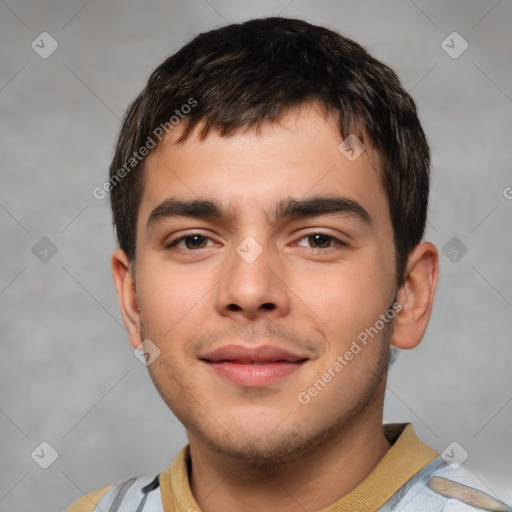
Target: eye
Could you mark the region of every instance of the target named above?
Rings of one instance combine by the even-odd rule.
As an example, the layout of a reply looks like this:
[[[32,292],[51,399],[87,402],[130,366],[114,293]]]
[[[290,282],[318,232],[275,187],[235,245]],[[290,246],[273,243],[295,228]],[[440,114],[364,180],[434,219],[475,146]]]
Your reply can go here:
[[[174,247],[185,250],[194,250],[201,249],[214,244],[211,239],[201,234],[193,234],[181,237],[177,239],[168,245],[169,248]]]
[[[346,246],[346,244],[340,240],[333,236],[325,233],[317,232],[319,233],[314,233],[301,237],[297,245],[304,246],[315,249],[328,249],[335,245],[339,245]]]

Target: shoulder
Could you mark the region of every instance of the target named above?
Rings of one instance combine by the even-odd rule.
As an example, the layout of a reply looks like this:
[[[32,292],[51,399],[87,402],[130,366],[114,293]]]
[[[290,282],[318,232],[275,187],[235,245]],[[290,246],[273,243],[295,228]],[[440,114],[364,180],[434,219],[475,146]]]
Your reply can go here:
[[[511,507],[490,494],[488,489],[484,488],[482,481],[477,478],[472,472],[462,467],[453,468],[449,465],[444,465],[433,473],[428,483],[428,487],[436,493],[448,499],[448,501],[445,511],[452,511],[481,510],[488,511],[512,511]]]
[[[70,507],[66,512],[94,512],[98,511],[121,512],[144,511],[149,510],[156,512],[162,510],[159,480],[159,475],[155,476],[149,476],[145,475],[128,479],[106,488],[83,497]]]
[[[111,485],[107,487],[84,496],[78,500],[65,511],[67,512],[92,512],[102,497],[115,486]]]
[[[468,470],[461,467],[453,468],[440,457],[438,457],[405,484],[379,512],[390,512],[398,509],[404,512],[469,512],[478,511],[512,512],[512,508],[505,504],[482,488],[482,483]]]

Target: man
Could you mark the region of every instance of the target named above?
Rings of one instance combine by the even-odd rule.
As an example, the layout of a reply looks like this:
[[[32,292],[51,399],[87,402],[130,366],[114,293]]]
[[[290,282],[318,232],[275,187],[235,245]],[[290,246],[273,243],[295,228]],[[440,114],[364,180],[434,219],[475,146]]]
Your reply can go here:
[[[267,18],[229,26],[199,35],[156,69],[124,118],[107,184],[96,192],[109,191],[119,246],[112,256],[113,275],[131,344],[144,351],[150,375],[160,395],[186,428],[189,441],[168,469],[156,476],[132,478],[83,498],[68,510],[113,512],[158,511],[372,511],[511,510],[476,487],[468,472],[454,469],[416,437],[412,425],[381,425],[390,346],[409,350],[420,343],[429,321],[438,277],[438,254],[434,245],[423,241],[429,190],[429,149],[413,103],[392,70],[370,56],[359,45],[329,30],[293,19]]]

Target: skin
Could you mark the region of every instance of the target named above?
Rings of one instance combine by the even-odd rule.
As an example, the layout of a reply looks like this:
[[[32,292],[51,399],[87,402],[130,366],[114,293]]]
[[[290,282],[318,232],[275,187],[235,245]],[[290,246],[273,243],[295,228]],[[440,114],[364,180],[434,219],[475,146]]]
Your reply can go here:
[[[419,244],[409,257],[402,287],[396,288],[394,236],[386,197],[375,168],[376,156],[370,147],[355,161],[349,161],[338,149],[341,139],[334,120],[311,105],[290,112],[279,122],[224,138],[213,131],[201,142],[196,129],[184,143],[176,144],[179,126],[149,155],[145,166],[146,180],[138,217],[135,267],[119,249],[114,252],[111,265],[125,323],[134,347],[149,338],[161,352],[148,369],[158,391],[187,430],[192,458],[191,489],[199,505],[205,512],[322,510],[352,491],[369,473],[390,448],[382,430],[382,413],[390,343],[404,350],[419,344],[429,321],[438,275],[437,249],[430,243]],[[304,355],[309,360],[290,375],[264,387],[243,387],[221,377],[199,358],[207,351],[231,343],[252,347],[264,344],[278,346]],[[268,218],[273,206],[280,200],[341,196],[357,202],[369,213],[370,223],[348,213],[285,218],[275,222]],[[364,329],[374,325],[395,299],[402,305],[391,328],[383,329],[305,406],[296,398],[324,374]],[[230,217],[218,219],[183,216],[162,218],[147,226],[152,211],[169,197],[185,200],[205,198],[219,201]],[[263,250],[253,262],[247,263],[235,249],[250,235]],[[172,246],[174,240],[199,233],[207,239],[196,238],[201,248],[194,248],[190,238]],[[311,238],[318,231],[334,238]]]

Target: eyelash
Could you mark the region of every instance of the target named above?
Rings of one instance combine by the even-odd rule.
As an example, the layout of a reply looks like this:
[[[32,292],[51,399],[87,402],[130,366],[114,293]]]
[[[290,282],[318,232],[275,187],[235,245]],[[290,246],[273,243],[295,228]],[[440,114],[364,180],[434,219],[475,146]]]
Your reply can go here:
[[[310,247],[305,247],[305,249],[315,252],[329,253],[334,250],[338,250],[336,246],[348,247],[348,244],[331,234],[320,231],[315,231],[304,235],[299,238],[296,243],[315,235],[321,235],[330,238],[331,244],[328,248]],[[183,251],[190,252],[194,252],[204,248],[194,249],[184,249],[177,246],[179,243],[195,236],[200,236],[211,241],[210,237],[200,232],[196,232],[178,238],[166,245],[166,249],[176,248]]]
[[[348,247],[347,243],[332,235],[332,234],[320,231],[315,231],[302,236],[298,240],[299,242],[312,236],[319,235],[325,236],[330,239],[331,243],[329,247],[325,248],[313,247],[305,247],[309,250],[315,252],[329,253],[335,251],[340,248],[336,246]]]
[[[171,249],[178,246],[177,245],[177,244],[189,238],[193,238],[195,236],[200,236],[206,239],[207,239],[211,240],[212,239],[208,236],[200,232],[194,232],[178,238],[175,240],[166,245],[165,249]],[[195,252],[194,251],[193,249],[189,249],[177,248],[183,251],[191,252]]]

